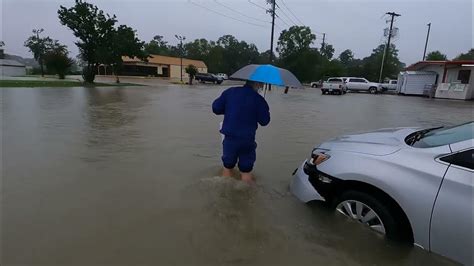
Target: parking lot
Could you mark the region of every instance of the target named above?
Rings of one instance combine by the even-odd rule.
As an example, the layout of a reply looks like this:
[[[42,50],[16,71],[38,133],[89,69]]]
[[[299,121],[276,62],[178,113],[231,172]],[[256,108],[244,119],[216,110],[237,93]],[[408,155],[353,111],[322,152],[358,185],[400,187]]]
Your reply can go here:
[[[207,265],[452,265],[448,260],[420,249],[387,241],[317,204],[304,205],[289,193],[288,188],[292,172],[309,154],[316,144],[339,135],[388,127],[452,125],[473,120],[473,102],[432,99],[392,95],[349,93],[345,95],[322,95],[319,89],[292,90],[287,94],[277,87],[266,94],[272,120],[268,127],[259,129],[257,139],[256,188],[250,188],[235,180],[219,177],[221,147],[218,126],[222,118],[211,114],[211,102],[227,87],[200,85],[185,87],[164,84],[153,86],[110,88],[35,88],[2,89],[1,110],[3,146],[2,209],[2,251],[5,262],[12,264],[54,264]]]

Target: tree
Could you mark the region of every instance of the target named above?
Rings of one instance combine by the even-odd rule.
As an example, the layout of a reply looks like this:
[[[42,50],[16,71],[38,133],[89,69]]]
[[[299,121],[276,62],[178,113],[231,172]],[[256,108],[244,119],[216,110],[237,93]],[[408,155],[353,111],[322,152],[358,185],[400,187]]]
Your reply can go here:
[[[186,55],[186,57],[193,59],[200,60],[204,60],[209,56],[210,52],[213,47],[210,42],[203,38],[199,39],[197,39],[191,42],[184,44],[184,48]]]
[[[345,50],[339,55],[339,59],[342,64],[346,65],[348,64],[354,60],[354,56],[352,51],[348,49],[346,50]]]
[[[282,31],[278,40],[277,47],[277,51],[281,57],[286,57],[293,53],[296,53],[303,50],[309,49],[311,44],[316,40],[316,36],[312,33],[310,28],[305,26],[293,26],[286,30]]]
[[[137,57],[145,61],[148,55],[143,49],[144,43],[139,40],[136,36],[136,32],[131,28],[125,25],[120,25],[117,29],[113,31],[112,37],[110,39],[110,45],[107,50],[102,51],[104,58],[103,63],[107,64],[112,66],[113,71],[116,77],[116,82],[119,83],[119,74],[123,64],[123,60],[122,57],[125,56],[132,58]]]
[[[260,53],[259,58],[258,56],[257,63],[260,64],[270,64],[270,50],[267,50],[267,51]],[[277,60],[278,60],[274,52],[273,54],[273,58]]]
[[[378,80],[380,69],[385,48],[385,44],[382,44],[375,48],[370,56],[363,59],[362,62],[362,70],[363,76],[369,80],[373,81]],[[398,74],[403,67],[403,64],[399,61],[398,56],[398,51],[393,43],[388,50],[385,59],[384,72],[384,77],[394,78],[398,76]]]
[[[439,51],[433,51],[429,53],[428,53],[426,57],[426,60],[431,61],[443,61],[447,60],[447,56]]]
[[[160,35],[157,35],[153,37],[153,39],[148,43],[144,44],[144,49],[146,53],[150,54],[165,55],[169,55],[170,53],[170,49],[168,44],[169,43],[164,40],[164,37]]]
[[[49,72],[58,75],[60,79],[64,79],[66,74],[68,73],[75,61],[68,57],[68,52],[66,46],[55,43],[57,44],[45,53],[44,60],[45,64]]]
[[[31,36],[25,41],[24,46],[28,48],[29,48],[30,52],[32,52],[35,60],[39,63],[41,70],[41,74],[44,78],[44,57],[45,55],[51,47],[53,43],[52,39],[48,37],[40,37],[40,32],[41,34],[44,30],[42,29],[32,29],[33,35]]]
[[[61,6],[58,13],[61,24],[66,26],[72,30],[75,36],[79,39],[76,43],[79,49],[80,57],[86,64],[83,69],[83,77],[86,82],[91,83],[94,81],[97,66],[100,64],[107,64],[112,66],[119,83],[118,75],[123,62],[121,56],[127,56],[132,58],[137,57],[146,61],[147,55],[144,50],[144,43],[137,38],[135,32],[132,28],[125,25],[121,25],[115,28],[117,20],[115,15],[106,14],[96,6],[85,2],[82,0],[75,0],[75,6],[68,8]]]
[[[0,41],[0,59],[4,59],[4,52],[3,47],[5,44],[3,41]]]
[[[335,50],[331,44],[327,44],[323,46],[320,52],[323,56],[324,56],[329,60],[331,60],[334,54]]]
[[[192,85],[193,80],[195,76],[198,72],[198,71],[197,67],[191,64],[189,65],[185,68],[185,72],[189,75],[189,84]]]
[[[216,54],[221,56],[222,60],[220,67],[221,72],[230,74],[236,71],[242,67],[249,64],[256,63],[259,56],[260,55],[257,48],[254,44],[249,44],[244,41],[238,41],[234,36],[230,35],[224,35],[218,39],[217,44],[220,48],[215,47],[216,49]]]
[[[455,58],[454,60],[474,60],[474,48],[472,49],[471,49],[466,53],[462,53]]]

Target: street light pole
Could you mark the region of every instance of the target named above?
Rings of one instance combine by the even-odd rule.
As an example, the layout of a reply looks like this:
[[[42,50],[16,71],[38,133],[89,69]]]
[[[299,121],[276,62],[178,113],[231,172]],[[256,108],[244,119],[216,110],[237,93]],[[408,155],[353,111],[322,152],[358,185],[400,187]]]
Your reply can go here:
[[[425,45],[423,56],[423,60],[421,61],[425,61],[426,54],[427,48],[429,37],[431,25],[431,23],[429,23],[427,24],[428,28],[427,35]]]
[[[182,83],[183,81],[183,42],[186,38],[187,37],[176,35],[175,36],[178,40],[179,42],[180,40],[180,56],[181,72],[180,70],[181,74],[181,78],[180,79]]]

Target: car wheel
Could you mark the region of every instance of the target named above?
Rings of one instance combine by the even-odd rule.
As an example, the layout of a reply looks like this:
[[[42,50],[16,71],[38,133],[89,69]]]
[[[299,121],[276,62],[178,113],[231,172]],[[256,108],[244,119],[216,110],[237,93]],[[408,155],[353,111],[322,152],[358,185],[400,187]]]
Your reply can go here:
[[[335,201],[333,206],[336,210],[336,212],[341,214],[367,226],[374,231],[383,235],[390,239],[400,240],[405,234],[403,232],[403,227],[401,223],[397,223],[396,215],[378,199],[366,193],[358,191],[348,190],[350,191],[343,192]]]
[[[378,88],[373,87],[369,88],[369,92],[372,94],[376,94],[377,93],[377,89]]]
[[[316,85],[314,84],[310,86],[313,88],[316,88]]]

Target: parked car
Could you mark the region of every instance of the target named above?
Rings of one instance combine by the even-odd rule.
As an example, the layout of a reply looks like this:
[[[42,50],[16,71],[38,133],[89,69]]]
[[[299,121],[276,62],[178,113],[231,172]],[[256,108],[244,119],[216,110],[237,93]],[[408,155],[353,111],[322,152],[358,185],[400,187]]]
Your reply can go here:
[[[382,92],[387,92],[385,91],[394,92],[397,90],[397,85],[398,81],[396,80],[390,80],[386,83],[382,83],[381,85],[380,83]]]
[[[345,86],[346,91],[356,91],[360,92],[361,91],[368,92],[372,94],[376,94],[377,92],[381,91],[381,87],[379,83],[375,83],[371,82],[364,78],[363,78],[350,77],[346,79]]]
[[[408,241],[427,250],[440,254],[467,265],[473,265],[473,246],[474,160],[473,143],[474,121],[461,125],[445,128],[441,127],[425,129],[407,128],[382,129],[374,132],[343,136],[325,142],[313,149],[310,157],[294,172],[290,187],[292,193],[303,202],[318,200],[326,201],[335,211],[372,229],[388,238]]]
[[[202,83],[209,82],[216,84],[220,84],[224,81],[223,80],[222,78],[210,73],[197,73],[195,76],[195,80],[196,80]]]
[[[324,81],[320,80],[316,82],[311,82],[310,85],[312,88],[321,88],[323,83],[323,82]]]
[[[228,75],[223,73],[219,73],[215,76],[217,76],[223,79],[224,80],[228,80]]]
[[[346,90],[344,84],[344,78],[342,77],[332,77],[334,78],[330,78],[325,82],[323,82],[321,90],[323,95],[324,94],[334,94],[341,95],[346,93]]]

